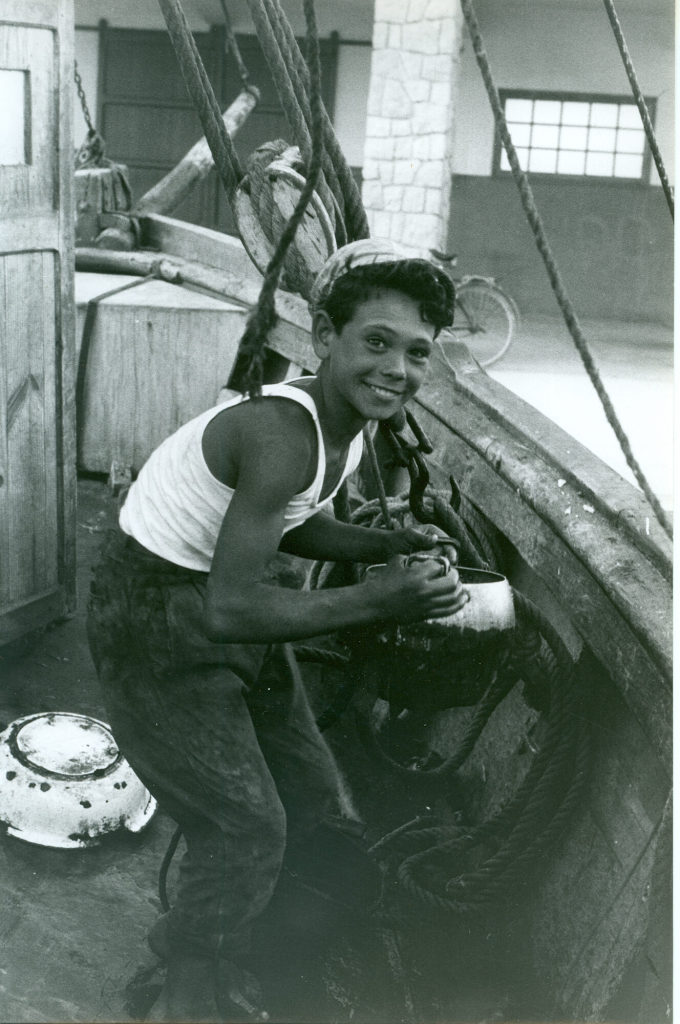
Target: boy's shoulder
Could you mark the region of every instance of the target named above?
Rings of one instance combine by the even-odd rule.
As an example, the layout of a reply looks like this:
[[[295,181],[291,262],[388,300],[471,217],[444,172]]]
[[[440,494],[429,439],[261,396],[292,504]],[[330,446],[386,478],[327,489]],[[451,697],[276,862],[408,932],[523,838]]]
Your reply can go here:
[[[316,434],[310,407],[304,400],[291,400],[292,395],[275,394],[262,395],[228,407],[214,417],[214,421],[220,432],[231,433],[235,428],[251,437],[265,435],[269,437],[279,427],[309,435],[313,439]]]
[[[317,439],[316,428],[308,410],[301,403],[279,395],[267,395],[227,407],[216,415],[207,426],[203,436],[203,451],[210,470],[223,482],[231,485],[244,461],[256,461],[270,472],[288,473],[292,466],[306,478],[317,454]]]

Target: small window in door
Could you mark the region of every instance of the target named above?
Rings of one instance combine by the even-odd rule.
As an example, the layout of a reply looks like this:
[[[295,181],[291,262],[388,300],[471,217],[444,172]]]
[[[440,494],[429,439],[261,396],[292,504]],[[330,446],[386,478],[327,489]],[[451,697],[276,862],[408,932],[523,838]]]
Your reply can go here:
[[[29,71],[21,69],[0,68],[0,95],[2,99],[0,106],[0,165],[19,165],[31,163],[30,142]]]

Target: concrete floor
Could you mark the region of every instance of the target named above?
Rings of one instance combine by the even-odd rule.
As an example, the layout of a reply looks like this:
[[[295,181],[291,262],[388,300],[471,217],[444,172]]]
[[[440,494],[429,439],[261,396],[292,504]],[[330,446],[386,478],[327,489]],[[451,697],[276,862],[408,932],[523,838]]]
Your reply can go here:
[[[160,813],[141,836],[116,834],[94,849],[63,851],[31,846],[7,835],[0,836],[0,931],[4,951],[0,966],[0,1022],[129,1021],[124,1002],[124,986],[146,954],[144,935],[160,911],[157,890],[158,867],[175,825]],[[116,503],[101,480],[80,480],[77,534],[79,605],[74,617],[0,650],[0,719],[4,725],[25,714],[54,709],[104,717],[95,675],[85,641],[84,612],[91,563],[104,531],[115,519]],[[586,324],[605,380],[645,471],[668,508],[672,497],[671,476],[672,338],[669,330],[648,325]],[[544,411],[623,473],[615,442],[609,435],[579,360],[557,321],[535,321],[524,325],[507,355],[490,371],[494,377]]]
[[[595,362],[638,463],[665,509],[673,508],[673,370],[674,342],[672,329],[659,324],[610,321],[584,321],[581,326],[593,352]],[[555,318],[523,318],[516,336],[505,356],[489,368],[490,375],[548,416],[629,481],[634,479],[575,346],[562,320]]]
[[[175,825],[158,813],[142,836],[121,833],[107,837],[97,848],[60,850],[33,846],[7,835],[0,836],[0,931],[3,953],[0,962],[0,1018],[1,1022],[84,1022],[129,1020],[123,1004],[124,985],[146,955],[145,934],[160,912],[156,892],[158,867]],[[105,718],[85,636],[84,615],[91,564],[105,529],[114,521],[117,504],[102,481],[80,480],[77,524],[79,605],[74,617],[0,649],[0,718],[4,726],[22,715],[57,710]]]

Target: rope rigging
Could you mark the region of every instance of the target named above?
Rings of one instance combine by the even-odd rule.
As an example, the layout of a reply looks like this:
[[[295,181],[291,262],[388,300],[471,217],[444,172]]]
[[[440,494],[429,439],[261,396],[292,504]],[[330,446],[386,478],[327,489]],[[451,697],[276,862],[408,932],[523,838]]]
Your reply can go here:
[[[575,345],[627,462],[664,531],[672,538],[673,532],[669,518],[655,494],[634,455],[628,438],[622,426],[601,378],[586,338],[583,333],[575,310],[565,287],[542,222],[527,175],[522,169],[508,127],[499,93],[493,77],[472,0],[460,0],[476,58],[487,92],[498,132],[504,145],[514,180],[519,190],[522,205],[539,252],[544,262],[553,291]]]
[[[320,75],[313,78],[278,0],[247,0],[257,33],[291,128],[308,165],[307,184],[313,155],[311,130],[316,116],[322,123],[316,130],[317,147],[315,177],[324,205],[335,221],[337,234],[353,239],[368,235],[368,226],[359,191],[343,156],[320,97]],[[554,258],[526,174],[522,171],[506,122],[500,99],[492,74],[471,0],[460,1],[496,122],[521,198],[522,204],[566,324],[628,465],[665,532],[672,538],[672,525],[640,466],[603,383]],[[222,182],[230,200],[243,174],[230,138],[223,125],[217,103],[178,0],[159,0],[188,88],[195,103]],[[280,278],[281,266],[305,209],[300,202],[282,235],[267,268],[261,301],[251,318],[241,346],[235,381],[242,375],[244,389],[254,395],[259,393],[267,334],[276,321],[274,292]],[[308,47],[311,51],[310,19],[306,3],[305,14],[308,26]],[[315,189],[304,189],[305,204]],[[313,37],[318,61],[318,37]]]
[[[210,148],[218,175],[228,198],[232,196],[243,174],[240,162],[233,141],[226,130],[216,98],[179,0],[158,0],[160,5],[185,84],[200,119],[206,139]]]
[[[275,295],[286,254],[304,214],[321,172],[323,152],[323,126],[320,82],[321,76],[317,28],[313,0],[304,0],[304,5],[309,49],[312,111],[313,119],[312,126],[311,153],[305,182],[296,206],[280,237],[276,248],[267,268],[257,305],[249,317],[239,348],[239,356],[248,363],[245,375],[245,385],[251,395],[258,395],[263,381],[264,348],[269,331],[276,321]]]
[[[224,23],[227,46],[233,57],[237,67],[239,77],[245,90],[251,90],[253,87],[250,81],[250,75],[241,54],[228,11],[225,0],[220,0]]]
[[[672,218],[674,218],[674,199],[673,192],[657,142],[654,130],[646,103],[638,82],[637,77],[616,11],[613,0],[603,0],[631,87],[642,121]]]

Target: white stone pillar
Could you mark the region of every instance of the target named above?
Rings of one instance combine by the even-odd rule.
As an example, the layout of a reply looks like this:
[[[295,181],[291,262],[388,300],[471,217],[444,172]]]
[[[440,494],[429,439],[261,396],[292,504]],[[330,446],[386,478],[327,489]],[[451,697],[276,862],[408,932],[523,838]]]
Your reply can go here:
[[[451,182],[453,119],[464,20],[458,0],[375,0],[374,28],[364,156],[362,196],[372,234],[424,249],[445,249],[447,244]]]

